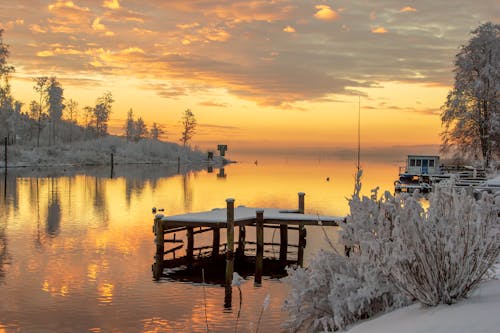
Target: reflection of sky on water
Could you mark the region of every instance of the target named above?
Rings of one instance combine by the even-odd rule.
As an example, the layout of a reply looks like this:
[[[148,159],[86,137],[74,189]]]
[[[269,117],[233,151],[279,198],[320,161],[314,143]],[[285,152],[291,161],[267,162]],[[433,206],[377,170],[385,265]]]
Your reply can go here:
[[[201,286],[177,282],[152,282],[151,266],[154,251],[151,207],[164,208],[166,215],[224,207],[226,198],[234,197],[238,206],[297,208],[297,192],[306,192],[306,212],[339,215],[347,213],[347,197],[352,190],[354,169],[353,162],[341,162],[328,159],[259,158],[249,157],[224,168],[224,178],[219,177],[220,169],[214,166],[212,174],[206,170],[176,174],[176,167],[153,166],[115,166],[113,180],[109,176],[109,170],[94,169],[87,174],[65,170],[60,177],[48,171],[37,171],[38,177],[20,176],[21,169],[8,175],[7,195],[0,194],[0,298],[7,301],[0,302],[0,330],[20,326],[28,331],[91,330],[111,331],[115,328],[126,332],[169,331],[205,331],[204,300]],[[244,333],[256,321],[266,294],[271,293],[271,308],[263,319],[266,329],[278,330],[285,315],[280,309],[288,287],[281,282],[265,280],[261,288],[254,287],[252,280],[243,285],[244,305],[239,325]],[[219,332],[234,332],[234,312],[223,312],[224,289],[217,286],[205,286],[210,329]],[[366,194],[375,184],[390,190],[398,168],[391,164],[367,163],[364,181]],[[321,248],[326,246],[322,229],[312,227],[308,229],[305,262]],[[195,245],[211,243],[211,234],[200,234],[195,237]],[[270,241],[280,235],[266,229],[266,239]],[[290,231],[289,243],[297,243],[297,232]],[[247,240],[255,239],[254,231],[250,228],[247,232]],[[335,239],[335,228],[326,228],[329,235]],[[233,293],[233,304],[237,304],[237,293]],[[222,231],[221,242],[226,239]]]

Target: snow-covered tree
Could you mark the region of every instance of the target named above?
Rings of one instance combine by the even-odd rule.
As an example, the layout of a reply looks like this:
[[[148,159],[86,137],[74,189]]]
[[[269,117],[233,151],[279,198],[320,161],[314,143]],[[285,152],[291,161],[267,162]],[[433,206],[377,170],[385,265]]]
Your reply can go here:
[[[56,135],[63,113],[65,107],[63,93],[64,91],[56,77],[50,77],[46,89],[46,102],[48,109],[48,114],[51,124],[50,129],[49,142],[55,143]]]
[[[112,96],[111,92],[105,92],[104,95],[98,98],[95,106],[92,110],[92,120],[93,128],[95,131],[97,136],[100,137],[106,136],[108,133],[108,122],[114,100]]]
[[[42,119],[45,113],[44,103],[43,103],[46,92],[47,87],[49,83],[49,78],[45,76],[44,77],[40,77],[34,78],[35,86],[34,84],[34,89],[38,94],[39,92],[39,101],[37,105],[39,107],[37,123],[38,123],[37,132],[37,147],[39,147],[40,143],[40,138],[42,126]]]
[[[186,147],[188,143],[192,138],[195,133],[197,124],[195,116],[191,110],[190,109],[186,109],[183,114],[181,121],[182,131],[180,140],[183,144],[184,147]]]
[[[146,137],[148,132],[147,128],[142,118],[143,117],[139,117],[135,123],[135,126],[134,141],[137,141],[136,142]]]
[[[441,118],[445,128],[442,134],[443,142],[442,147],[443,151],[451,150],[469,156],[482,156],[485,166],[489,166],[492,157],[500,156],[500,25],[489,22],[481,25],[476,29],[472,31],[472,37],[467,45],[462,46],[455,59],[455,81],[453,89],[449,93],[442,109]]]
[[[160,136],[166,132],[155,122],[154,121],[150,130],[150,135],[151,139],[155,140],[159,140]]]
[[[125,134],[127,141],[132,141],[132,140],[134,137],[135,127],[135,123],[133,111],[134,110],[130,109],[127,114],[127,117],[125,125]]]
[[[9,81],[10,74],[14,71],[14,66],[8,65],[7,61],[9,54],[9,49],[8,45],[3,43],[2,35],[4,30],[0,28],[0,134],[2,138],[9,135],[8,121],[9,116],[14,110],[14,100],[11,93],[11,87]]]

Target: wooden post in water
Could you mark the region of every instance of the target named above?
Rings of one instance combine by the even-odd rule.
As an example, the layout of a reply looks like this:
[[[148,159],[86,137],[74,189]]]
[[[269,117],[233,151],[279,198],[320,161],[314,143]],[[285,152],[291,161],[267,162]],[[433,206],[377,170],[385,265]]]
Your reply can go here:
[[[180,171],[180,156],[178,156],[177,161],[177,172],[179,175]]]
[[[245,247],[246,231],[245,226],[239,226],[238,245],[237,250],[236,252],[238,256],[242,256],[244,255]]]
[[[213,241],[212,256],[214,260],[219,254],[220,242],[220,228],[218,227],[214,227],[213,230]]]
[[[155,218],[154,224],[154,228],[156,248],[155,262],[153,266],[153,275],[156,280],[160,279],[163,269],[164,247],[164,233],[163,224],[160,218]]]
[[[188,227],[186,228],[187,232],[187,245],[186,254],[187,260],[189,265],[191,265],[193,261],[194,242],[194,238],[193,227]]]
[[[288,228],[287,224],[280,224],[280,262],[285,263],[287,259],[288,239]]]
[[[114,155],[115,154],[111,153],[110,164],[111,174],[110,178],[113,178],[114,168]]]
[[[4,198],[6,201],[7,193],[7,155],[7,141],[8,141],[7,137],[5,137],[4,144],[4,159],[5,163],[4,170]]]
[[[305,236],[306,238],[306,230],[303,224],[300,224],[299,227],[299,243],[297,259],[298,265],[301,267],[303,267],[304,255],[304,250],[306,243]]]
[[[299,192],[298,195],[298,207],[299,213],[304,214],[305,210],[305,193],[303,192]]]
[[[229,198],[226,199],[227,209],[227,237],[226,260],[225,285],[225,295],[224,308],[231,308],[232,298],[232,283],[234,267],[234,199]]]
[[[263,228],[264,220],[264,215],[263,217],[264,211],[259,209],[256,213],[256,241],[257,245],[256,252],[254,285],[259,287],[262,283],[263,267],[264,239],[264,226]]]

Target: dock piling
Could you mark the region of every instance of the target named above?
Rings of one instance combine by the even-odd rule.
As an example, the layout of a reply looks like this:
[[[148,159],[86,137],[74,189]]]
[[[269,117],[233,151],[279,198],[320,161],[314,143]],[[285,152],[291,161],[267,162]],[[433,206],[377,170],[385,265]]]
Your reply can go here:
[[[237,250],[236,252],[238,256],[243,256],[245,251],[246,232],[245,226],[239,226],[238,245]]]
[[[280,224],[280,258],[279,258],[282,263],[286,262],[287,258],[288,242],[288,228],[287,224]]]
[[[298,195],[298,207],[299,213],[304,214],[305,210],[305,193],[303,192],[299,192]]]
[[[192,264],[193,260],[194,239],[193,227],[188,227],[186,228],[187,232],[187,244],[186,255],[188,263],[188,264]]]
[[[254,286],[261,286],[262,283],[263,267],[264,239],[264,226],[263,228],[264,220],[264,210],[256,210],[256,239],[257,245],[256,252],[255,267],[255,271]]]
[[[213,239],[212,252],[212,256],[214,259],[219,255],[220,241],[220,229],[219,227],[215,227],[211,230],[213,230]]]
[[[156,248],[155,262],[153,266],[153,273],[156,280],[160,279],[163,270],[164,248],[164,233],[163,224],[160,218],[155,218],[154,225],[155,238]]]
[[[225,285],[225,297],[224,308],[231,308],[232,298],[232,282],[234,267],[234,199],[229,198],[226,199],[227,213],[227,237],[226,260]]]

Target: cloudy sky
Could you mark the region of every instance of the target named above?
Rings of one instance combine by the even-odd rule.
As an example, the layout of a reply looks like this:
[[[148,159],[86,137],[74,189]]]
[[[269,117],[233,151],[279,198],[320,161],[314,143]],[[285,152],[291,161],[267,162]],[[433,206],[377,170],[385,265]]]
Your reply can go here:
[[[92,104],[104,91],[111,91],[116,99],[112,116],[112,129],[118,134],[130,107],[149,124],[155,121],[164,125],[170,140],[178,140],[179,120],[183,109],[192,108],[200,125],[194,143],[204,147],[223,141],[234,147],[348,147],[355,146],[358,106],[361,101],[362,137],[365,146],[418,145],[439,143],[439,110],[453,81],[453,60],[459,46],[466,43],[472,29],[487,21],[499,23],[500,3],[495,0],[416,1],[376,0],[327,1],[291,0],[183,0],[94,0],[52,1],[30,0],[8,1],[0,0],[0,27],[4,29],[4,42],[10,45],[10,61],[17,69],[12,81],[15,97],[27,103],[34,98],[32,77],[57,75],[65,89],[65,96],[78,101],[81,107]]]

